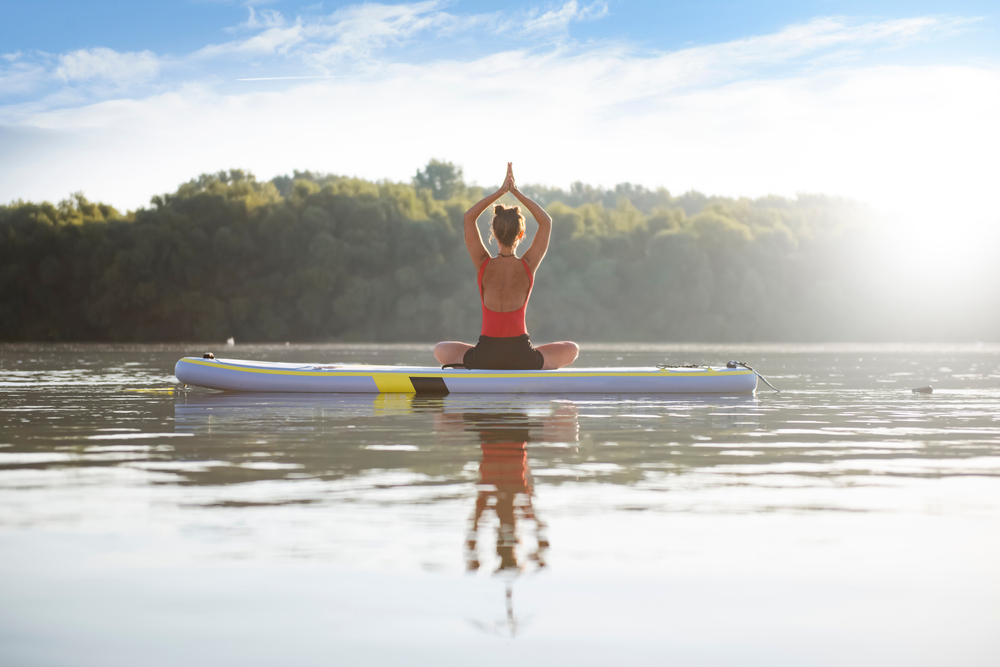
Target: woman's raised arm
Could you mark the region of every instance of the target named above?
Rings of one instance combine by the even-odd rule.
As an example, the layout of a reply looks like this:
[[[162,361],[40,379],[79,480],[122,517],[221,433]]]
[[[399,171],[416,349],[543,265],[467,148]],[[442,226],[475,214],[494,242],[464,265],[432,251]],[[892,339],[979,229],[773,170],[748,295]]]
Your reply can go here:
[[[467,249],[477,271],[489,255],[476,223],[480,215],[492,204],[513,187],[512,166],[508,163],[507,175],[503,184],[497,191],[485,197],[470,208],[464,215],[464,237]]]
[[[546,254],[550,242],[552,221],[550,216],[535,202],[526,195],[518,190],[515,184],[511,167],[509,167],[509,174],[510,192],[527,208],[538,224],[538,228],[536,232],[531,245],[521,257],[528,263],[533,275]]]

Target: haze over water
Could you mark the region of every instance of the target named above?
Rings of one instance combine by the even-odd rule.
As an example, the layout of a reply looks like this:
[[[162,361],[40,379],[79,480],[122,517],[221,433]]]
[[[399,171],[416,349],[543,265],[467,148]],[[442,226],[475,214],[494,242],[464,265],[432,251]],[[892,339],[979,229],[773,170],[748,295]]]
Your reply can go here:
[[[527,396],[418,398],[399,395],[236,395],[195,389],[174,393],[173,365],[179,357],[212,350],[219,356],[287,361],[430,364],[430,346],[142,346],[4,345],[0,350],[0,656],[4,665],[367,664],[993,665],[999,652],[1000,551],[1000,346],[584,346],[580,366],[748,361],[783,391],[746,396]],[[910,392],[925,384],[935,387],[930,396]]]

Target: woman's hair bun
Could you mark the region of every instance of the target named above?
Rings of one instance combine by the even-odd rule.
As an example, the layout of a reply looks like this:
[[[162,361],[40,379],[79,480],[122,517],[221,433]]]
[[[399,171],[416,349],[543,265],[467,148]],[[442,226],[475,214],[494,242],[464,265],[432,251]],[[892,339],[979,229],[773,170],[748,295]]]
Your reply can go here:
[[[496,239],[499,243],[513,247],[523,238],[524,228],[524,219],[519,206],[507,206],[499,203],[494,205],[494,217],[491,223],[491,240]]]

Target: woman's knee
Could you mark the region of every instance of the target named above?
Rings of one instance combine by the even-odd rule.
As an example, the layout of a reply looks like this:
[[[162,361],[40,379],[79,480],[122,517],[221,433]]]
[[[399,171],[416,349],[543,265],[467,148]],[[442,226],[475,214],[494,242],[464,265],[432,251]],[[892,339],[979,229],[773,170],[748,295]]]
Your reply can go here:
[[[454,343],[450,341],[446,341],[437,343],[434,348],[434,357],[441,363],[448,363],[447,359],[450,355],[452,351]]]
[[[579,354],[579,347],[575,342],[567,341],[564,341],[557,343],[560,355],[568,360],[563,363],[568,364],[576,360]]]
[[[545,360],[544,369],[552,370],[566,366],[574,362],[578,356],[579,352],[579,347],[576,343],[568,341],[564,341],[541,346],[539,349],[543,352],[543,356]]]

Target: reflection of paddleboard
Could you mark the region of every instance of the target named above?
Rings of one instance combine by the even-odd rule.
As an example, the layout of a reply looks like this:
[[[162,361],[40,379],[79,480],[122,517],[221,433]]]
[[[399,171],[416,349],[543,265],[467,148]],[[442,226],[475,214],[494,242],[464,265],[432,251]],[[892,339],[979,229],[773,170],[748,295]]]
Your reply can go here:
[[[228,391],[338,393],[399,393],[441,395],[452,393],[618,394],[705,393],[747,393],[756,390],[757,376],[746,368],[708,367],[686,368],[570,368],[542,371],[514,371],[447,369],[421,367],[277,363],[269,362],[188,357],[177,361],[174,375],[184,384]]]

